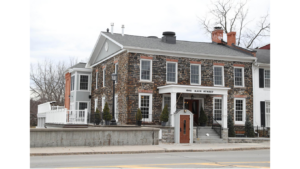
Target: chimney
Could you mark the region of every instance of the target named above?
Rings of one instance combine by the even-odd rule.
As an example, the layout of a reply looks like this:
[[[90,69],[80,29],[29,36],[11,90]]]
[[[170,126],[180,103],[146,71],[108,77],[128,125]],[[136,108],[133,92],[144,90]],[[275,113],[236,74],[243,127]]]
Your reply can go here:
[[[124,28],[125,28],[123,24],[121,28],[122,28],[122,36],[124,36]]]
[[[111,23],[111,34],[113,34],[113,29],[114,23]]]
[[[176,39],[175,32],[168,31],[164,31],[166,32],[163,32],[163,36],[161,40],[163,40],[161,41],[167,43],[172,44],[176,44]]]
[[[214,31],[212,33],[212,42],[219,43],[221,43],[221,39],[223,39],[223,31],[221,27],[214,27]]]
[[[236,32],[230,32],[228,33],[227,34],[227,45],[232,46],[233,43],[235,46],[236,42]]]

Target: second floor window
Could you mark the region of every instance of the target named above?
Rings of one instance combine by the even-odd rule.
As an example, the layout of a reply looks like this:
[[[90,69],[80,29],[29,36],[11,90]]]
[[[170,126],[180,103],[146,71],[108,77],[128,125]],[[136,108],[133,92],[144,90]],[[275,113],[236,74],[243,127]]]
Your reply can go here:
[[[80,75],[80,90],[88,90],[88,75]]]
[[[214,69],[214,85],[221,86],[223,86],[223,67],[217,66],[219,67],[215,66]]]
[[[234,86],[238,86],[242,87],[244,86],[243,81],[243,68],[234,68]]]
[[[191,84],[200,84],[200,65],[191,65]]]
[[[265,79],[265,88],[270,88],[270,70],[266,70],[265,68],[265,77],[264,75]]]
[[[176,75],[177,73],[177,63],[167,63],[167,82],[172,82],[176,83],[177,81]]]
[[[151,65],[152,60],[141,60],[141,64],[140,77],[141,80],[150,81],[152,80],[151,77],[152,79],[151,75],[152,77],[152,71],[151,67],[152,63]]]

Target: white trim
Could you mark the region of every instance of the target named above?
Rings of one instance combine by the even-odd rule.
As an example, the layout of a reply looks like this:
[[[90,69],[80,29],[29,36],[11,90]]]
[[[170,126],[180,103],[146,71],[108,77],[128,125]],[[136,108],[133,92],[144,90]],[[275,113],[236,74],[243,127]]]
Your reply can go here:
[[[119,62],[115,63],[115,72],[117,75],[118,72],[117,67],[118,63]],[[114,83],[117,84],[118,80],[118,74],[117,77],[117,81]]]
[[[98,98],[95,98],[94,101],[94,111],[95,113],[98,106]]]
[[[103,36],[111,41],[123,49],[123,45],[114,40],[108,36],[101,32],[101,36],[102,34]]]
[[[193,85],[201,85],[201,76],[202,78],[201,73],[201,64],[193,64],[195,63],[191,64],[190,65],[190,84]],[[193,71],[191,69],[192,65],[200,66],[199,67],[199,83],[198,84],[196,83],[192,83],[192,75],[191,77],[192,73],[191,71]]]
[[[152,82],[152,60],[150,59],[146,59],[142,58],[144,59],[140,59],[140,81],[143,82]],[[150,75],[150,80],[142,79],[141,80],[142,74],[142,61],[150,61],[150,74],[149,77]]]
[[[78,91],[89,92],[90,92],[90,82],[91,80],[90,75],[86,74],[77,74],[79,75],[79,79],[78,83],[79,81],[79,86]],[[81,76],[88,76],[88,88],[89,89],[85,90],[80,89],[80,84]]]
[[[127,53],[141,53],[153,55],[163,55],[179,57],[194,58],[203,59],[218,60],[231,61],[235,61],[252,62],[257,60],[257,58],[249,55],[249,57],[241,56],[237,56],[219,55],[203,54],[191,53],[187,52],[171,51],[155,49],[141,48],[133,47],[129,46],[125,46],[122,48],[127,50]]]
[[[245,125],[246,117],[246,99],[244,98],[234,98],[234,123],[240,125]],[[236,121],[236,100],[242,100],[243,102],[243,108],[242,117],[242,121]]]
[[[105,81],[106,75],[105,76],[106,72],[106,66],[103,70],[102,68],[103,77],[102,81],[103,85],[103,87],[105,87],[106,79]]]
[[[152,122],[152,93],[139,93],[139,106],[137,107],[141,108],[141,99],[140,99],[142,95],[145,96],[150,96],[149,99],[149,113],[148,118],[143,118],[142,121],[151,122]]]
[[[223,108],[224,110],[223,103],[223,98],[221,97],[213,97],[213,120],[215,117],[215,99],[220,99],[221,101],[221,108],[222,106],[221,113],[221,120],[220,121],[218,120],[216,121],[220,124],[222,124],[222,121],[224,117],[223,116]]]
[[[270,79],[270,86],[271,84],[271,73],[269,68],[264,68],[264,88],[266,89],[270,89],[270,87],[266,87],[266,80],[265,82],[266,78],[265,73],[267,69],[269,72],[270,76],[269,81]]]
[[[105,104],[105,96],[103,96],[102,99],[102,108],[101,106],[102,110],[103,111]]]
[[[178,82],[178,62],[168,61],[166,61],[166,83],[169,84],[177,84]],[[167,79],[167,75],[168,71],[167,73],[168,68],[167,64],[168,66],[168,63],[175,63],[175,71],[176,69],[175,78],[175,82],[169,81]]]
[[[245,87],[245,83],[244,80],[245,82],[244,73],[244,67],[235,67],[234,65],[233,69],[234,67],[233,71],[234,77],[234,87]],[[235,83],[235,69],[242,69],[242,86],[236,86]]]
[[[101,63],[119,54],[127,50],[123,49],[121,50],[120,51],[109,56],[96,63],[89,67],[93,67],[92,68]]]
[[[156,88],[159,89],[159,94],[170,93],[174,92],[177,93],[182,93],[199,94],[214,94],[221,95],[228,94],[228,90],[232,88],[224,87],[217,87],[201,86],[183,85],[164,85],[166,86],[161,86]]]
[[[224,78],[224,66],[216,65],[214,65],[213,68],[213,78],[214,86],[225,86],[224,81],[225,83]],[[215,73],[214,68],[216,67],[221,67],[222,69],[222,85],[216,85],[215,82]]]
[[[95,45],[94,46],[94,47],[91,53],[87,63],[85,66],[85,68],[88,68],[90,66],[90,62],[92,58],[94,52],[98,44],[101,37],[101,32],[100,35],[99,35]],[[95,57],[97,57],[96,55]]]

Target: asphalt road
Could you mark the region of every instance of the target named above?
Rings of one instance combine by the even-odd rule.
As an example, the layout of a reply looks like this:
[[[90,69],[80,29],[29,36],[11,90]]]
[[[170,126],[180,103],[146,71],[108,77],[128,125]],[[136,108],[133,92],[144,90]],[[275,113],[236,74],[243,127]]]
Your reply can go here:
[[[270,150],[248,150],[246,151],[227,151],[205,152],[188,152],[166,153],[133,154],[110,154],[88,155],[76,155],[54,156],[30,156],[30,164],[31,168],[270,168]]]

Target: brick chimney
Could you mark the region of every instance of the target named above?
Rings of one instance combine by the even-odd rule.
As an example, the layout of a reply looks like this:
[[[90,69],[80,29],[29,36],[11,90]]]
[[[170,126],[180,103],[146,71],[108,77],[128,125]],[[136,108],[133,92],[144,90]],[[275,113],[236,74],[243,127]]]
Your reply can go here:
[[[227,34],[227,45],[232,46],[233,43],[235,46],[236,42],[236,32],[230,32],[228,33]]]
[[[212,33],[212,41],[217,43],[221,43],[221,39],[223,39],[223,31],[221,27],[214,27],[214,31]]]

